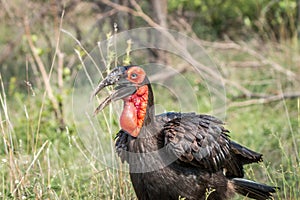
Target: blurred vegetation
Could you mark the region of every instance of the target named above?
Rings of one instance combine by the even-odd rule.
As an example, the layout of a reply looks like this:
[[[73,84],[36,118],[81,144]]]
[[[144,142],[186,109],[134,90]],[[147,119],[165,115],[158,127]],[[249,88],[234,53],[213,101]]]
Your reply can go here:
[[[189,22],[198,36],[214,40],[220,38],[228,37],[238,39],[252,39],[254,34],[263,39],[282,40],[293,38],[297,38],[297,4],[296,0],[292,1],[288,0],[278,1],[263,0],[257,1],[251,0],[246,2],[242,0],[229,0],[225,1],[221,0],[204,1],[200,0],[189,1],[185,0],[181,1],[169,0],[169,12],[178,12]]]
[[[188,35],[201,44],[217,65],[226,82],[226,93],[228,101],[226,123],[231,132],[232,139],[264,154],[264,163],[247,167],[247,177],[258,181],[281,187],[276,199],[297,199],[300,195],[299,191],[300,169],[299,97],[300,57],[299,44],[300,2],[295,0],[226,0],[183,0],[143,1],[125,0],[119,1],[95,0],[83,1],[77,0],[53,1],[19,0],[11,1],[1,0],[0,25],[0,130],[1,134],[0,149],[0,197],[7,199],[134,199],[135,196],[127,173],[108,168],[92,156],[78,136],[73,118],[73,111],[71,106],[73,87],[78,71],[82,70],[81,60],[87,57],[85,49],[89,52],[96,46],[98,41],[103,41],[117,33],[135,28],[149,26],[158,26],[175,30]],[[199,104],[195,111],[209,113],[211,109],[210,99],[205,83],[188,68],[180,71],[189,81],[197,97]],[[135,56],[131,60],[143,63],[163,63],[180,70],[176,59],[154,49],[148,52],[146,57]],[[155,86],[154,90],[157,104],[163,105],[166,110],[177,110],[177,101],[173,94],[168,94],[161,86]],[[121,57],[116,63],[130,62],[130,58]],[[115,133],[106,136],[107,140],[113,141]],[[119,127],[115,120],[111,124],[116,131]],[[114,58],[109,65],[114,66]]]

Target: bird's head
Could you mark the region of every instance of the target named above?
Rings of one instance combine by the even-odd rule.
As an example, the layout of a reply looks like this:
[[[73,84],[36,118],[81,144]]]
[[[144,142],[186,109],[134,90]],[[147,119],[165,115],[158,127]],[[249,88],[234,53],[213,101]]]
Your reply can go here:
[[[106,98],[97,108],[95,111],[95,115],[102,110],[110,103],[117,100],[122,99],[124,102],[124,108],[122,113],[120,119],[121,128],[126,131],[132,136],[137,137],[141,129],[145,122],[151,120],[150,111],[149,107],[153,105],[153,97],[151,87],[145,71],[141,67],[137,66],[121,66],[115,68],[102,80],[93,93],[93,96],[96,96],[101,90],[107,86],[111,85],[115,85],[113,93]]]

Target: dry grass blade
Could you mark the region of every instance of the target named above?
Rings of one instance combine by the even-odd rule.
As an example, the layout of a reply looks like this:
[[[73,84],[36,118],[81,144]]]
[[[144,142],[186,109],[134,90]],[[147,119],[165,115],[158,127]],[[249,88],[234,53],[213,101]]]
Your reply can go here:
[[[45,141],[42,146],[39,150],[36,155],[35,154],[32,161],[21,178],[15,188],[13,192],[12,191],[13,196],[19,188],[21,184],[22,184],[24,179],[25,179],[27,174],[28,174],[32,167],[36,162],[39,157],[39,156],[44,149],[48,143],[48,141]]]

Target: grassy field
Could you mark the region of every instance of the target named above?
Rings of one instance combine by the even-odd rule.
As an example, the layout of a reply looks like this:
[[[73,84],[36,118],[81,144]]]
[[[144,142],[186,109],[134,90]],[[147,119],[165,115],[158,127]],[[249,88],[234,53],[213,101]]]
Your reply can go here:
[[[77,134],[81,126],[85,126],[74,119],[74,109],[72,105],[74,98],[78,101],[82,101],[84,105],[89,103],[86,94],[75,96],[73,92],[75,77],[71,77],[65,84],[61,93],[55,97],[61,103],[64,122],[63,127],[53,112],[54,108],[45,91],[44,87],[32,86],[28,84],[22,89],[16,89],[19,83],[15,81],[16,77],[6,77],[7,83],[1,80],[0,107],[1,134],[0,149],[0,197],[6,199],[135,199],[135,195],[127,172],[109,167],[106,163],[114,158],[112,154],[107,157],[95,157],[83,139],[85,133]],[[299,97],[273,99],[247,96],[235,87],[229,84],[226,88],[227,105],[225,118],[226,126],[231,132],[230,136],[234,140],[264,154],[264,162],[246,167],[247,177],[256,181],[281,187],[274,199],[298,199],[300,195],[299,184],[300,177],[299,158],[300,144],[299,122],[300,116]],[[287,71],[281,71],[275,66],[288,66],[283,69],[299,75],[300,63],[299,49],[286,44],[276,45],[268,42],[264,47],[250,43],[234,49],[220,49],[211,45],[206,46],[208,54],[218,63],[220,72],[228,80],[236,83],[254,93],[270,95],[299,91],[299,77],[289,77]],[[204,81],[190,69],[181,73],[189,82],[198,103],[194,110],[200,113],[210,113],[211,107],[209,94]],[[101,144],[106,142],[110,149],[119,126],[112,106],[96,118],[103,129]],[[178,111],[178,99],[173,95],[166,92],[164,88],[157,85],[154,90],[158,111],[171,110]],[[118,161],[117,166],[125,167]],[[169,65],[176,67],[175,62]],[[235,199],[245,199],[239,196]],[[86,132],[87,138],[91,135]],[[90,94],[91,90],[85,93]],[[34,75],[29,76],[34,79]]]

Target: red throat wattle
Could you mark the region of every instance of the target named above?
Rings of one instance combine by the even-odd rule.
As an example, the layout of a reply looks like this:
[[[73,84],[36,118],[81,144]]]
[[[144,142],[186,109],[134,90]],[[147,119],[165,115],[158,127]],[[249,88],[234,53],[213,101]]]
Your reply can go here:
[[[131,136],[136,137],[138,136],[141,129],[143,125],[145,116],[146,116],[146,112],[148,100],[148,87],[149,86],[145,85],[137,89],[136,93],[130,96],[123,99],[124,101],[124,108],[121,115],[120,120],[120,124],[122,129],[128,132]]]

